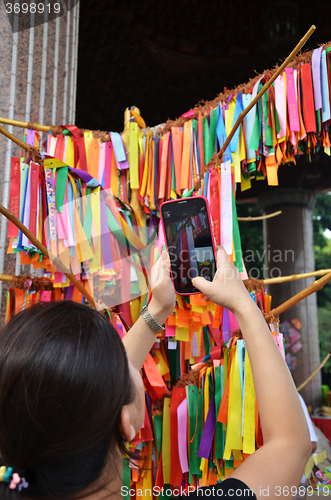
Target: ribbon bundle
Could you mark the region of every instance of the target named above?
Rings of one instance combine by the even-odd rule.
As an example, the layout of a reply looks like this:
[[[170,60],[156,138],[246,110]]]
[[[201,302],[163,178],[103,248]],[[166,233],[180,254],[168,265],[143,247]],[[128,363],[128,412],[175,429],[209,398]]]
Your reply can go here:
[[[143,375],[146,391],[145,421],[143,427],[129,446],[130,451],[138,453],[137,458],[129,463],[124,459],[123,473],[124,496],[152,498],[153,492],[156,497],[163,489],[171,491],[176,495],[176,491],[188,491],[188,487],[212,485],[221,480],[258,448],[262,445],[262,437],[251,370],[245,344],[238,330],[231,337],[225,330],[227,321],[232,322],[231,313],[222,310],[221,332],[217,338],[212,337],[215,333],[212,326],[204,327],[200,360],[189,374],[182,373],[180,382],[172,389],[171,398],[168,391],[169,383],[179,376],[173,368],[185,357],[189,356],[181,346],[174,346],[161,340],[154,348],[144,364]],[[253,298],[263,307],[268,307],[270,300],[263,292],[251,292]],[[282,336],[275,325],[270,325],[275,339],[284,357],[284,345]],[[197,301],[202,304],[203,298],[199,297]],[[232,333],[236,325],[232,324]]]
[[[46,302],[54,300],[58,301],[64,299],[82,302],[82,294],[72,286],[65,288],[54,288],[52,281],[48,278],[44,277],[40,278],[32,275],[21,275],[19,276],[13,277],[12,282],[6,296],[6,301],[5,322],[7,323],[11,317],[15,314],[15,311],[23,310],[28,307],[40,302]]]
[[[136,121],[130,121],[123,135],[111,132],[109,142],[102,142],[105,137],[95,138],[91,131],[80,132],[75,126],[66,127],[64,131],[67,135],[48,136],[47,151],[70,166],[79,168],[91,174],[104,189],[109,189],[123,201],[134,201],[141,205],[146,213],[154,212],[162,201],[182,195],[193,187],[204,172],[204,167],[220,149],[241,112],[247,107],[271,75],[260,77],[248,91],[227,95],[226,100],[201,111],[189,111],[179,120],[168,125],[142,129]],[[330,156],[329,122],[331,117],[330,98],[330,46],[323,51],[321,47],[313,51],[312,59],[304,64],[300,63],[294,68],[289,67],[280,75],[258,103],[247,115],[233,137],[225,153],[224,160],[230,160],[235,182],[241,185],[241,190],[249,189],[252,177],[261,178],[266,177],[270,185],[278,185],[277,169],[279,164],[294,161],[297,155],[314,153],[321,148]],[[31,136],[30,140],[33,145],[36,139]],[[204,181],[202,191],[206,190]]]
[[[42,269],[54,284],[54,290],[32,290],[28,279],[24,289],[9,290],[7,301],[7,317],[18,307],[25,307],[38,300],[82,299],[63,273],[51,267],[53,258],[59,257],[64,264],[89,290],[99,302],[116,309],[129,327],[137,318],[150,293],[148,279],[149,270],[164,247],[164,236],[158,224],[160,202],[194,193],[206,196],[209,201],[216,244],[222,244],[244,280],[247,276],[243,263],[235,202],[236,189],[248,190],[252,177],[267,178],[268,184],[276,186],[278,165],[292,161],[300,154],[311,154],[322,148],[330,156],[330,48],[315,49],[311,61],[286,70],[275,81],[259,102],[247,115],[233,137],[220,166],[213,166],[205,173],[206,166],[223,145],[239,115],[250,103],[269,76],[259,78],[251,89],[232,95],[203,110],[191,110],[177,122],[149,129],[135,111],[131,111],[123,133],[95,134],[90,131],[80,131],[76,126],[62,126],[58,135],[48,134],[42,165],[19,158],[12,158],[10,209],[49,250],[52,260],[45,259],[15,225],[9,224],[9,252],[21,254],[21,262]],[[124,462],[124,485],[138,496],[149,496],[146,492],[154,486],[169,488],[214,484],[227,475],[262,444],[256,400],[249,359],[234,316],[231,312],[209,303],[200,294],[178,298],[175,310],[167,319],[165,333],[159,337],[144,364],[142,373],[146,391],[145,424],[129,448],[138,452],[136,464]],[[262,290],[251,291],[251,296],[265,313],[269,313],[271,298]],[[284,356],[283,336],[271,325],[276,342]],[[29,130],[25,140],[35,147],[39,139],[35,131]],[[113,310],[111,319],[122,337],[126,332]],[[200,228],[201,220],[193,222]]]
[[[85,286],[99,299],[109,307],[125,304],[125,320],[130,327],[136,316],[136,312],[147,300],[149,270],[164,247],[164,235],[158,228],[157,210],[150,214],[148,219],[130,205],[115,197],[86,171],[69,166],[64,162],[45,153],[43,166],[33,162],[25,163],[24,159],[12,158],[10,209],[23,223],[48,249],[52,260],[59,257],[67,269],[84,282]],[[238,222],[236,215],[234,181],[229,160],[219,169],[212,168],[205,183],[204,194],[209,200],[217,245],[222,244],[241,273],[243,278],[247,277],[243,264]],[[70,283],[67,277],[53,265],[51,261],[42,255],[28,239],[14,224],[10,223],[8,230],[10,241],[8,252],[21,252],[21,262],[44,270],[45,275],[52,279],[55,288],[68,287]],[[62,136],[63,144],[69,136]],[[197,325],[202,326],[201,322],[196,321]]]

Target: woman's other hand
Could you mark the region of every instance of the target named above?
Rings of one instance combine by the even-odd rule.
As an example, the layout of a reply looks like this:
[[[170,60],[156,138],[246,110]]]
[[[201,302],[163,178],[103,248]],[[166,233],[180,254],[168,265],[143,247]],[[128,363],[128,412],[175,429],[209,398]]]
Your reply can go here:
[[[151,280],[152,298],[148,307],[149,310],[155,319],[162,325],[164,322],[174,309],[176,300],[176,296],[170,274],[170,259],[167,252],[163,251],[161,256],[153,266],[151,272]]]
[[[213,282],[210,282],[201,277],[194,278],[192,281],[193,285],[205,295],[206,299],[226,308],[233,312],[236,312],[240,306],[241,300],[247,298],[248,294],[243,284],[237,269],[230,261],[223,247],[218,247],[217,256],[217,270]]]

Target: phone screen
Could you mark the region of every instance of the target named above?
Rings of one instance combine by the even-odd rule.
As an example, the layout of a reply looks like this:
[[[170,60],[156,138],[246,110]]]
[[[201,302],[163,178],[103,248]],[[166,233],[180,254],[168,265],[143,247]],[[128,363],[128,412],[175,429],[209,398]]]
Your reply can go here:
[[[176,293],[183,294],[202,293],[194,287],[191,280],[195,277],[201,276],[210,281],[213,280],[216,270],[216,265],[211,231],[206,202],[203,197],[196,197],[166,202],[161,206],[161,214],[171,265],[172,276]]]

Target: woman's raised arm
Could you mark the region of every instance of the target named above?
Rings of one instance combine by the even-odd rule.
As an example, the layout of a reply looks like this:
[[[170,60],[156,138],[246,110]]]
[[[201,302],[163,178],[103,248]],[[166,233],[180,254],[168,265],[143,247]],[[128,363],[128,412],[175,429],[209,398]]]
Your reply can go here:
[[[304,468],[310,454],[311,446],[308,427],[292,377],[271,333],[260,311],[246,290],[235,267],[230,262],[223,248],[220,248],[217,255],[217,271],[214,281],[211,283],[199,277],[194,279],[194,286],[204,293],[206,298],[232,311],[237,319],[245,341],[251,365],[263,435],[263,446],[249,457],[232,473],[230,477],[239,479],[254,491],[258,499],[272,498],[287,499],[295,496],[295,491],[300,482]]]
[[[167,253],[163,252],[161,257],[154,265],[151,272],[151,278],[152,298],[148,307],[149,312],[161,326],[174,309],[175,305],[175,294],[173,285],[170,276],[170,260]],[[133,365],[136,369],[140,370],[149,352],[155,341],[157,335],[147,323],[143,317],[139,318],[122,340],[130,360]]]

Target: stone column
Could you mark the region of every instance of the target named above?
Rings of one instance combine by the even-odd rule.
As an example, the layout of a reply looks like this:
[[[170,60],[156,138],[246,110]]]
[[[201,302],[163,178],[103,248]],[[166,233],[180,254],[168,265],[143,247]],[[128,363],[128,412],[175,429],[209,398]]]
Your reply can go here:
[[[67,0],[56,5],[61,5],[60,16],[55,18],[49,11],[55,2],[38,2],[39,7],[44,3],[45,7],[42,19],[33,13],[24,15],[20,12],[11,18],[12,24],[6,12],[4,2],[0,2],[1,60],[0,85],[0,117],[28,122],[32,121],[47,125],[74,124],[75,120],[79,10],[79,0]],[[0,201],[5,207],[9,207],[10,177],[10,168],[11,156],[21,156],[20,148],[0,134]],[[19,258],[6,255],[8,245],[7,234],[7,220],[1,216],[0,221],[0,273],[11,274],[19,274],[21,270]],[[0,281],[1,316],[4,312],[5,294],[7,287]],[[4,125],[11,132],[22,140],[25,129]],[[16,0],[16,13],[22,3]],[[42,136],[42,142],[46,139],[45,132]]]
[[[314,252],[313,243],[312,212],[316,198],[312,192],[298,189],[278,189],[259,196],[259,203],[264,215],[280,209],[282,214],[274,218],[264,220],[264,235],[266,254],[266,276],[273,277],[314,271]],[[303,382],[320,363],[316,294],[313,294],[281,314],[280,321],[286,320],[290,322],[294,318],[298,318],[302,325],[300,332],[303,348],[295,354],[297,361],[297,367],[292,373],[297,386]],[[269,290],[272,296],[272,307],[276,307],[294,295],[313,282],[313,278],[279,284],[269,285]],[[307,405],[318,406],[321,402],[321,377],[320,372],[300,393],[305,400]]]

